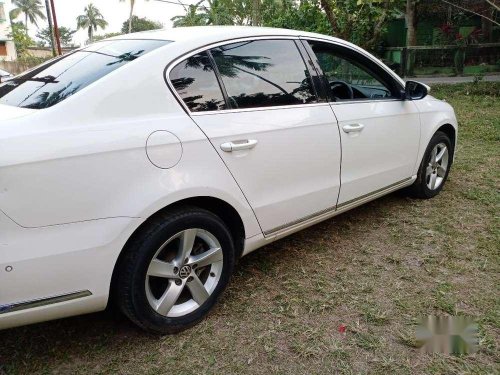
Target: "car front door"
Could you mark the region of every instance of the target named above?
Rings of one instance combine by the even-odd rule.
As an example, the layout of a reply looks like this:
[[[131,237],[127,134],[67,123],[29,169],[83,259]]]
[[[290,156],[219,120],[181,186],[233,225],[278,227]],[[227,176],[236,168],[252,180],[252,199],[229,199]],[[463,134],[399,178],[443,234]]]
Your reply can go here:
[[[329,210],[335,209],[340,186],[340,159],[341,153],[338,126],[328,103],[319,101],[311,81],[311,75],[307,66],[310,62],[305,60],[299,50],[302,46],[292,39],[255,39],[222,45],[192,56],[176,64],[169,73],[171,84],[193,119],[207,136],[237,182],[251,205],[265,235],[271,235]]]
[[[349,47],[322,41],[308,40],[310,54],[315,56],[318,69],[322,72],[333,110],[337,118],[340,130],[342,147],[341,187],[338,203],[339,208],[376,192],[401,184],[410,179],[416,163],[420,136],[420,122],[418,110],[413,102],[401,99],[401,85],[386,71],[374,61]]]

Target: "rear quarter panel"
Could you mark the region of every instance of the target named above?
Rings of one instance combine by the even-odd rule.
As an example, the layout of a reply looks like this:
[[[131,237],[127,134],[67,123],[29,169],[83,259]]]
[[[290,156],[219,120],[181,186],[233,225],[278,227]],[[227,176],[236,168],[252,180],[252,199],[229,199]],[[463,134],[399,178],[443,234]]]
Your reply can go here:
[[[32,228],[115,217],[145,218],[169,204],[191,196],[211,196],[225,200],[240,213],[248,236],[260,233],[255,217],[238,186],[205,136],[183,110],[172,95],[163,79],[163,71],[170,58],[169,49],[159,49],[144,57],[141,64],[131,63],[119,69],[55,106],[24,117],[7,121],[0,126],[0,208],[19,225]],[[182,157],[176,165],[168,169],[158,168],[149,161],[146,151],[146,142],[150,134],[158,130],[166,130],[174,134],[182,143]],[[167,153],[171,147],[178,148],[178,143],[160,145]]]

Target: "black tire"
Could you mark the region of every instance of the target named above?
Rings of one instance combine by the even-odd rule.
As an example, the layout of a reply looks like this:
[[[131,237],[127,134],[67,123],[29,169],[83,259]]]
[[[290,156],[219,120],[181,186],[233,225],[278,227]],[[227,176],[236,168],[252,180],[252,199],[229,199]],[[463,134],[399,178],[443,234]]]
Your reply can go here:
[[[431,139],[427,147],[418,170],[417,178],[413,184],[407,189],[407,193],[414,198],[424,199],[428,199],[432,198],[440,193],[444,186],[452,165],[454,151],[452,143],[448,135],[438,130]],[[449,155],[448,164],[444,178],[441,184],[437,188],[432,190],[427,186],[426,175],[426,169],[430,161],[432,150],[440,143],[444,143],[449,151]]]
[[[235,261],[235,254],[234,243],[230,232],[222,220],[217,216],[207,210],[191,207],[187,207],[162,214],[153,219],[146,227],[127,244],[118,266],[114,294],[116,302],[123,313],[134,323],[144,330],[155,333],[170,334],[182,331],[194,325],[206,317],[229,282],[234,269]],[[194,311],[179,317],[169,317],[159,314],[153,309],[148,301],[145,284],[148,267],[156,253],[163,243],[176,234],[190,228],[198,228],[210,232],[220,243],[223,255],[221,276],[217,285],[212,293],[205,302]]]

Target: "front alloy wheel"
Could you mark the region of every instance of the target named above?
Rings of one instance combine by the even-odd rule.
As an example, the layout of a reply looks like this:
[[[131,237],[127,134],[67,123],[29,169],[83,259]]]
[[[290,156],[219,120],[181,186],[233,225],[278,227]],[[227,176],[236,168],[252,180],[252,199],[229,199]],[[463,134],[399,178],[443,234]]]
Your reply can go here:
[[[443,182],[445,177],[447,173],[449,156],[448,147],[443,143],[437,143],[432,150],[427,168],[426,169],[426,182],[427,186],[430,190],[434,190],[439,188]]]
[[[417,174],[417,178],[413,184],[407,191],[416,198],[420,198],[427,199],[436,196],[442,189],[445,183],[451,167],[453,159],[453,150],[451,141],[448,135],[438,130],[430,140],[425,152]]]
[[[235,253],[232,236],[225,224],[219,217],[206,210],[189,207],[162,214],[152,220],[127,244],[117,270],[117,279],[114,285],[114,294],[118,304],[125,315],[140,327],[149,331],[161,333],[177,333],[197,323],[207,315],[229,282],[235,264]]]

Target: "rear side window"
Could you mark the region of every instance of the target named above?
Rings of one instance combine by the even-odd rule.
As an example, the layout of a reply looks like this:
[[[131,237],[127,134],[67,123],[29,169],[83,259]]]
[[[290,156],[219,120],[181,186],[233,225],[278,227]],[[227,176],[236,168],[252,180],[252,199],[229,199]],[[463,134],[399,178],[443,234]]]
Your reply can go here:
[[[235,108],[249,108],[301,104],[315,102],[316,98],[308,71],[298,49],[293,40],[257,40],[230,44],[212,49],[211,52],[216,64],[228,96],[230,107]]]
[[[188,58],[175,66],[170,73],[170,79],[173,86],[188,108],[193,112],[210,111],[225,109],[226,105],[224,98],[208,55],[205,51]]]
[[[139,58],[151,51],[170,43],[169,41],[147,40],[117,40],[96,43],[86,48],[58,58],[38,67],[0,85],[0,103],[20,107],[38,109],[48,108],[75,94],[80,90],[126,64]]]

